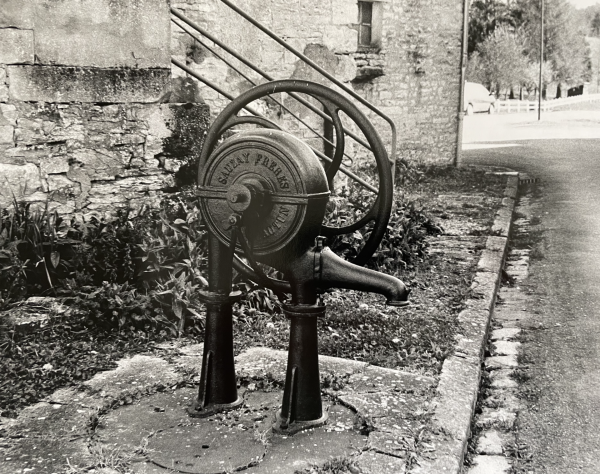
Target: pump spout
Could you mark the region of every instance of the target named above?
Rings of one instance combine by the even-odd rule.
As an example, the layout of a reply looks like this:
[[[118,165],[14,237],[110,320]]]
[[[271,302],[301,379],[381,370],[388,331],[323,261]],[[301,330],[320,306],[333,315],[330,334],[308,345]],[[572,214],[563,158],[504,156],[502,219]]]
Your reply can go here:
[[[386,304],[393,306],[405,306],[409,304],[408,297],[410,290],[406,288],[403,282],[396,278],[379,272],[355,265],[339,257],[327,247],[315,253],[315,272],[316,286],[321,289],[336,288],[342,288],[381,294],[387,298]]]

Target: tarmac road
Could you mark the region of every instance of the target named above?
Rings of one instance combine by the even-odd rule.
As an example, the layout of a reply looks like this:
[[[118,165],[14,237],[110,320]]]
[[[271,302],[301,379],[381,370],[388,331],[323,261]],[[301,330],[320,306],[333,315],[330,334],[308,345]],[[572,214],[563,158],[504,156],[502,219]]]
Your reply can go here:
[[[532,455],[532,462],[521,472],[566,474],[571,473],[600,474],[600,105],[583,107],[589,110],[545,113],[540,123],[534,113],[517,116],[479,116],[465,117],[464,163],[504,166],[525,172],[541,180],[536,198],[539,212],[540,226],[543,230],[541,258],[532,260],[527,285],[533,293],[525,307],[541,325],[539,330],[526,330],[521,360],[526,374],[532,377],[521,384],[528,401],[518,420],[518,439]],[[491,141],[487,146],[475,140]]]

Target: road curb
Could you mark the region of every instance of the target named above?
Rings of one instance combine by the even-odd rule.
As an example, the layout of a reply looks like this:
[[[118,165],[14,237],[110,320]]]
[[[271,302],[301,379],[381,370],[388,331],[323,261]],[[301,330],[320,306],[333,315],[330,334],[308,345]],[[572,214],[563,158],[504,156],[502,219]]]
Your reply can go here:
[[[432,459],[420,459],[419,464],[410,470],[409,474],[460,474],[470,435],[471,424],[477,400],[481,374],[481,365],[494,305],[508,246],[519,183],[519,174],[509,172],[502,206],[497,212],[492,229],[493,236],[488,237],[485,248],[478,263],[478,269],[471,287],[471,296],[466,303],[466,309],[459,314],[460,332],[457,337],[456,352],[444,361],[433,403],[435,407],[432,420],[432,444],[437,455]]]

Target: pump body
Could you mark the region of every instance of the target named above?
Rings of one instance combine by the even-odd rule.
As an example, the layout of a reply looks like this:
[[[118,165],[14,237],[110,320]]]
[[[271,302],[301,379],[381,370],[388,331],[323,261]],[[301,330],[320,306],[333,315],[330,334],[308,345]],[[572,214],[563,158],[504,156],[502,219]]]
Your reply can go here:
[[[199,172],[198,191],[201,211],[209,231],[209,289],[201,293],[207,306],[206,334],[201,379],[198,399],[188,411],[192,416],[206,416],[220,410],[234,408],[241,403],[235,383],[232,335],[232,305],[238,296],[231,292],[232,266],[250,278],[281,293],[291,293],[291,300],[283,305],[284,314],[290,319],[291,325],[288,365],[282,407],[277,416],[274,426],[276,430],[290,434],[326,422],[327,415],[323,413],[320,392],[317,340],[317,319],[325,315],[325,307],[317,304],[319,292],[332,288],[345,288],[378,293],[385,296],[389,305],[406,306],[409,291],[399,279],[344,261],[323,245],[322,226],[330,193],[328,177],[322,163],[308,145],[289,133],[272,129],[257,129],[238,133],[225,140],[206,158]],[[262,273],[259,262],[273,267],[284,275],[284,281],[272,280]]]

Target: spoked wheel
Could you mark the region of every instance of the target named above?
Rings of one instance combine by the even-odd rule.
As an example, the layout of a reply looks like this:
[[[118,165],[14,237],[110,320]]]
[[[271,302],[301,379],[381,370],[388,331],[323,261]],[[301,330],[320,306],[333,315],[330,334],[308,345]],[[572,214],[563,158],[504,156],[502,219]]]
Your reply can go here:
[[[378,183],[375,188],[376,198],[368,210],[354,222],[336,227],[322,226],[321,234],[328,237],[351,233],[372,223],[372,228],[368,237],[352,263],[362,265],[373,255],[386,231],[391,212],[393,199],[393,185],[391,168],[385,146],[373,125],[361,111],[345,97],[329,88],[315,83],[296,80],[284,80],[266,83],[253,88],[237,97],[218,116],[207,134],[201,155],[198,176],[199,186],[205,182],[206,164],[221,138],[227,132],[238,126],[249,124],[269,129],[282,129],[276,123],[262,116],[254,116],[239,114],[244,109],[249,109],[252,102],[280,93],[288,93],[295,97],[299,94],[304,94],[320,103],[333,125],[335,140],[333,156],[329,158],[316,150],[316,154],[321,158],[328,183],[332,183],[342,166],[346,145],[345,133],[340,114],[345,114],[363,134],[375,159],[378,175]],[[279,291],[289,292],[290,286],[288,282],[265,277],[258,272],[249,252],[245,248],[244,255],[251,264],[245,262],[236,254],[234,258],[234,267],[246,276],[251,279]]]

